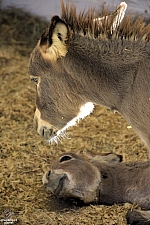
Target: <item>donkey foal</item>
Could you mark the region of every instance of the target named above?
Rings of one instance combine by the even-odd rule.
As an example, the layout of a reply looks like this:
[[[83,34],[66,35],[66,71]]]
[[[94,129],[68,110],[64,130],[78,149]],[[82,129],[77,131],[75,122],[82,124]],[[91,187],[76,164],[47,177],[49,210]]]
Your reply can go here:
[[[146,162],[133,162],[129,163],[121,162],[121,156],[113,154],[103,155],[105,156],[89,157],[85,158],[84,156],[77,155],[73,153],[64,153],[57,159],[53,163],[50,171],[46,172],[43,177],[43,184],[46,190],[51,192],[55,195],[62,198],[76,198],[81,200],[85,203],[96,202],[102,204],[111,205],[115,203],[123,203],[127,202],[132,203],[136,203],[143,208],[150,210],[150,161]],[[127,221],[131,224],[150,224],[150,211],[144,211],[135,210],[127,213]]]

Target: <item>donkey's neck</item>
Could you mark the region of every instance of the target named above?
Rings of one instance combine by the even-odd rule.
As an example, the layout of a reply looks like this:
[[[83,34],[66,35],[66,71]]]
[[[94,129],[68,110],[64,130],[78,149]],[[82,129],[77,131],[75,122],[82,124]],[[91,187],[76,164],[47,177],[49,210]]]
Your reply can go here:
[[[150,209],[150,191],[149,193],[150,181],[149,177],[150,175],[150,162],[146,162],[142,163],[130,163],[128,164],[124,163],[120,163],[116,165],[111,165],[103,164],[97,165],[101,173],[101,181],[100,185],[99,198],[100,204],[104,204],[111,205],[115,203],[123,203],[125,202],[136,203],[145,208]]]
[[[93,40],[89,38],[83,37],[76,35],[70,45],[64,62],[65,68],[69,75],[75,79],[79,84],[80,88],[80,93],[82,92],[84,98],[89,101],[102,105],[109,108],[115,108],[119,111],[121,105],[122,99],[129,90],[135,79],[137,73],[140,57],[139,44],[137,49],[137,43],[128,41],[116,40],[115,41],[109,40]]]

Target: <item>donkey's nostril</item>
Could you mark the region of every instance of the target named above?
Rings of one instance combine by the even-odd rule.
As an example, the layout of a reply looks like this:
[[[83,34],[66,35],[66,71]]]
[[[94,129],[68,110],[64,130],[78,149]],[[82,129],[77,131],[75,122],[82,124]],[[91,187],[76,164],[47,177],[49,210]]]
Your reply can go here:
[[[42,132],[42,137],[44,137],[44,132],[45,134],[44,130],[45,132],[45,127],[43,127]]]
[[[55,136],[57,131],[59,131],[55,129],[51,127],[51,128],[45,126],[41,126],[41,127],[38,133],[40,134],[40,136],[46,139],[50,139],[54,134]]]
[[[51,172],[52,171],[48,171],[47,177],[48,176],[50,176]]]
[[[51,172],[52,171],[48,171],[46,175],[46,178],[49,179]]]
[[[53,133],[53,129],[48,129],[48,128],[44,126],[43,128],[42,126],[41,132],[41,136],[45,138],[45,139],[49,139],[49,138]]]
[[[49,135],[51,136],[53,133],[53,129],[49,129]]]

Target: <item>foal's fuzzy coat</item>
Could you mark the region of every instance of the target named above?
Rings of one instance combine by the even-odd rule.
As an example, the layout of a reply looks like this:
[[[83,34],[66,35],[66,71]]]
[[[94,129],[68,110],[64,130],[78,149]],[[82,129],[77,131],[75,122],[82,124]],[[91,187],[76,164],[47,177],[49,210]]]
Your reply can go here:
[[[54,161],[51,167],[51,170],[45,173],[43,177],[43,183],[46,189],[51,191],[54,194],[59,197],[63,197],[76,198],[81,200],[85,203],[95,202],[102,204],[111,205],[115,203],[124,203],[126,202],[135,203],[148,210],[150,210],[150,161],[146,162],[119,163],[121,157],[114,154],[92,158],[86,159],[82,156],[71,153],[64,153]],[[134,211],[127,214],[127,220],[132,224],[141,224],[141,225],[150,223],[150,211]],[[136,220],[139,223],[135,223]]]

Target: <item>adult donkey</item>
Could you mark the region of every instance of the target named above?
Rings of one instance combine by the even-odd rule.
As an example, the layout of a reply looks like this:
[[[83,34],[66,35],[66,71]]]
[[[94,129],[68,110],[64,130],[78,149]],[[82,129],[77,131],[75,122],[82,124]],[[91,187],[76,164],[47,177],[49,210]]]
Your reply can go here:
[[[108,17],[105,17],[99,20],[93,20],[96,16],[94,10],[89,10],[87,13],[83,12],[77,15],[75,6],[65,6],[62,2],[62,14],[61,19],[57,16],[52,17],[49,27],[45,31],[31,55],[29,66],[29,73],[37,85],[36,102],[36,109],[34,119],[34,127],[41,136],[56,142],[64,136],[64,130],[69,126],[74,124],[78,118],[82,118],[89,113],[90,113],[94,104],[105,106],[111,110],[120,112],[128,122],[139,135],[150,151],[150,23],[146,25],[141,18],[134,19],[126,16],[118,27],[114,30],[114,20],[116,25],[120,19],[117,13],[120,8]],[[85,114],[79,112],[81,108],[87,110]],[[121,7],[126,3],[122,3]],[[87,106],[83,107],[87,102]]]

